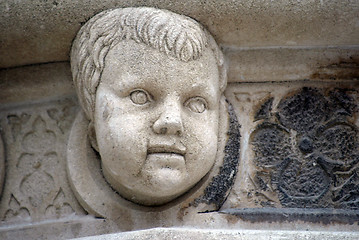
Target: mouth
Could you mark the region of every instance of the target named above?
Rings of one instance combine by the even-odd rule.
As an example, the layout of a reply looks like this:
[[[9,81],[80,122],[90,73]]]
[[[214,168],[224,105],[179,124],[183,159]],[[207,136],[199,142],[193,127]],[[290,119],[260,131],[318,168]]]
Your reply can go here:
[[[159,143],[153,144],[148,146],[146,162],[146,166],[151,168],[148,169],[156,170],[156,169],[161,171],[165,169],[166,171],[170,170],[179,171],[181,172],[186,170],[186,159],[185,161],[186,147],[181,144],[168,144]]]
[[[148,148],[147,152],[148,156],[150,154],[158,154],[175,155],[179,155],[183,157],[185,156],[186,150],[184,147],[179,147],[167,145],[155,145],[157,146],[152,146]]]

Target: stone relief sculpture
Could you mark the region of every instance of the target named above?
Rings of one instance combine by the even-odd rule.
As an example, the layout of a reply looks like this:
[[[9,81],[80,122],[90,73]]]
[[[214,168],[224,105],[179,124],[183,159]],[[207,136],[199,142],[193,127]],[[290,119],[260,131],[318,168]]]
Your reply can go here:
[[[105,11],[93,17],[81,29],[73,43],[71,54],[71,65],[75,86],[84,114],[80,113],[75,122],[71,133],[68,152],[68,169],[70,182],[80,202],[89,212],[99,216],[118,218],[118,211],[125,209],[145,210],[149,206],[176,206],[180,208],[205,204],[203,210],[218,209],[225,199],[236,175],[239,156],[239,126],[231,106],[226,103],[223,93],[226,86],[226,68],[223,56],[213,37],[199,24],[193,19],[164,10],[149,8],[126,8]]]
[[[45,219],[49,219],[53,220],[78,215],[84,215],[85,211],[77,202],[67,181],[65,154],[67,141],[72,122],[78,110],[75,100],[63,100],[42,105],[36,108],[23,108],[7,112],[7,116],[1,119],[2,135],[6,141],[4,141],[4,145],[6,160],[6,178],[4,182],[3,191],[1,198],[0,213],[0,220],[3,225],[8,224],[37,222]]]
[[[255,180],[259,190],[265,193],[276,192],[278,200],[274,199],[268,199],[259,202],[263,206],[279,207],[321,208],[350,209],[357,210],[359,201],[358,196],[358,146],[358,128],[355,124],[355,117],[358,107],[356,102],[357,91],[353,89],[334,88],[330,89],[321,89],[305,87],[280,100],[278,104],[276,114],[272,113],[273,98],[268,99],[256,114],[256,120],[261,122],[253,133],[252,142],[255,154],[254,161],[257,167],[263,170],[256,173]]]
[[[192,234],[187,227],[193,228],[205,238],[230,232],[239,237],[250,238],[250,229],[258,229],[261,236],[272,238],[287,236],[291,232],[305,232],[307,237],[324,236],[322,233],[355,232],[353,239],[358,239],[359,207],[359,84],[359,46],[355,35],[358,6],[337,1],[328,5],[312,1],[284,2],[272,4],[247,1],[189,1],[185,4],[171,1],[150,1],[144,5],[169,9],[165,10],[138,6],[138,2],[108,1],[98,5],[98,1],[75,2],[44,1],[32,3],[4,1],[1,17],[2,26],[0,69],[0,206],[0,238],[13,239],[71,238],[160,227],[181,227],[180,232]],[[202,228],[220,228],[203,236]],[[143,234],[157,237],[157,228]],[[131,8],[106,9],[127,6]]]

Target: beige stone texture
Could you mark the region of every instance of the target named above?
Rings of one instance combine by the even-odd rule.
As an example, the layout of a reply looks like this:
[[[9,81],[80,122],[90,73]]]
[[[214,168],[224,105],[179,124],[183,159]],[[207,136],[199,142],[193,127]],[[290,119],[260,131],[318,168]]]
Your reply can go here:
[[[0,109],[10,108],[21,104],[25,102],[30,103],[39,102],[45,99],[63,98],[65,96],[72,96],[76,93],[73,85],[69,63],[66,62],[62,63],[45,64],[16,68],[4,69],[0,70]]]
[[[127,8],[108,11],[96,15],[84,25],[75,39],[71,52],[71,64],[75,85],[82,108],[88,121],[84,120],[80,112],[71,133],[68,154],[68,167],[69,179],[78,199],[85,209],[96,215],[123,223],[124,215],[128,215],[127,219],[140,219],[141,211],[145,213],[146,218],[152,216],[146,211],[152,211],[155,218],[171,220],[172,216],[194,206],[196,210],[200,197],[208,193],[204,190],[211,183],[207,183],[217,171],[223,157],[228,121],[226,112],[228,107],[223,94],[226,84],[225,62],[223,56],[213,38],[194,20],[168,11],[151,8]],[[90,157],[85,156],[91,150],[87,145],[87,135],[93,148],[98,153],[101,166],[95,165],[96,153]],[[83,176],[88,176],[88,168],[95,177],[93,181],[83,181]],[[223,200],[229,191],[221,191]],[[200,210],[217,210],[219,206]],[[133,225],[139,224],[137,220],[133,220]],[[159,208],[147,209],[142,206]],[[96,197],[99,193],[103,198]]]
[[[1,225],[0,228],[1,239],[10,239],[8,240],[17,239],[71,239],[77,237],[94,236],[104,234],[114,233],[118,231],[115,225],[110,224],[103,219],[96,219],[90,216],[76,217],[73,216],[68,218],[57,220],[53,220],[43,221],[37,224],[26,224]]]
[[[85,211],[78,203],[70,188],[67,178],[66,169],[66,155],[67,141],[74,116],[78,110],[76,101],[73,97],[69,98],[55,99],[45,102],[19,106],[1,111],[1,133],[4,139],[4,146],[6,150],[6,177],[3,187],[3,192],[1,197],[0,212],[1,226],[22,223],[37,222],[45,220],[55,220],[72,216],[81,216],[85,215]]]
[[[277,1],[265,0],[259,1],[255,0],[237,1],[226,0],[222,1],[171,1],[167,0],[153,1],[136,0],[121,2],[111,0],[99,2],[95,0],[79,1],[63,0],[47,1],[37,0],[35,1],[2,1],[0,6],[0,54],[0,67],[8,67],[69,60],[69,52],[72,40],[82,24],[95,14],[109,8],[147,6],[166,9],[192,17],[201,23],[212,33],[219,44],[223,46],[255,47],[284,46],[349,46],[358,44],[359,30],[358,18],[359,4],[356,0],[343,1],[339,0],[330,1],[326,0],[310,1],[283,0]]]
[[[261,82],[284,81],[313,80],[318,81],[331,79],[332,81],[339,80],[346,80],[359,79],[359,47],[355,46],[309,47],[285,47],[261,48],[250,48],[224,47],[224,53],[228,60],[228,82]]]
[[[124,43],[117,45],[107,56],[99,87],[96,94],[95,127],[98,147],[101,155],[102,167],[105,176],[111,185],[123,196],[132,201],[147,205],[161,205],[172,200],[186,192],[202,179],[212,167],[215,161],[217,150],[219,107],[219,77],[216,62],[209,48],[199,60],[185,63],[178,60],[169,58],[156,50],[133,42]],[[130,96],[132,102],[128,103],[127,90],[133,91]],[[131,128],[117,128],[128,124],[131,121]],[[205,86],[196,91],[193,87],[197,85]],[[139,53],[142,57],[132,53]],[[114,151],[118,147],[119,152]],[[148,108],[143,109],[142,105]],[[161,63],[165,63],[161,68]]]
[[[100,1],[92,0],[80,1],[60,0],[10,1],[0,1],[0,233],[1,239],[66,239],[88,236],[94,236],[86,239],[334,239],[359,239],[357,192],[359,167],[355,157],[359,155],[359,113],[353,110],[359,101],[359,0],[302,0],[246,0],[176,1],[162,0]],[[213,167],[199,183],[192,181],[186,185],[196,184],[188,193],[186,188],[178,189],[169,198],[147,202],[137,201],[149,205],[170,202],[161,207],[141,206],[120,196],[121,187],[111,187],[103,173],[99,156],[91,147],[97,147],[88,138],[89,121],[81,111],[70,70],[70,49],[77,32],[92,16],[106,9],[138,6],[162,8],[191,17],[199,22],[211,33],[223,52],[228,64],[228,85],[224,93],[241,125],[239,169],[234,183],[225,194],[226,200],[218,212],[205,212],[219,209],[216,204],[191,206],[192,202],[206,192],[206,187],[221,170],[228,129],[227,106],[219,110],[218,154],[215,159]],[[284,160],[287,156],[308,160],[310,164],[303,167],[291,159],[284,171],[258,164],[265,156],[259,159],[258,143],[254,139],[263,127],[269,126],[289,137],[290,150],[277,159]],[[266,211],[268,206],[280,211],[278,215],[265,216],[260,212],[235,216],[233,208],[259,208]],[[307,214],[297,219],[290,210],[292,206],[302,208],[317,207],[314,215]],[[292,109],[294,118],[282,113],[293,99],[302,104]],[[272,149],[279,152],[286,141],[276,142],[269,140]],[[280,180],[267,178],[274,170],[280,172]],[[314,126],[318,134],[314,134],[300,124]],[[338,188],[334,187],[332,175],[339,174]],[[283,178],[291,180],[293,184],[280,185]],[[326,158],[310,159],[316,154],[325,154]],[[143,101],[143,95],[131,97],[137,101]],[[332,171],[331,166],[336,165],[340,171]],[[321,117],[323,108],[327,110],[325,117]],[[303,198],[316,200],[303,202]],[[292,121],[300,125],[293,127]]]
[[[257,230],[216,230],[185,228],[158,228],[146,230],[131,232],[102,235],[101,237],[97,236],[80,238],[82,240],[93,240],[97,239],[110,240],[124,240],[137,239],[141,240],[158,239],[162,240],[173,239],[183,240],[187,239],[210,240],[220,239],[225,240],[250,240],[254,239],[261,240],[302,240],[300,239],[315,240],[323,239],[330,240],[337,240],[341,239],[346,240],[355,240],[359,238],[359,233],[351,232],[340,232],[320,231],[316,232],[300,231],[279,231]]]
[[[234,216],[218,213],[197,214],[193,212],[185,212],[181,223],[177,220],[178,215],[174,215],[150,214],[146,216],[138,214],[134,211],[122,210],[117,213],[111,205],[107,208],[99,208],[101,202],[94,208],[87,207],[86,211],[101,216],[102,211],[109,211],[115,215],[124,217],[119,219],[123,226],[108,220],[102,222],[82,219],[84,211],[77,207],[77,202],[69,189],[65,174],[66,162],[66,143],[73,119],[77,111],[69,111],[69,107],[78,105],[70,101],[59,101],[57,96],[54,100],[46,96],[46,101],[38,101],[31,102],[31,96],[16,96],[14,106],[5,108],[1,111],[2,121],[2,134],[7,151],[7,158],[10,176],[15,176],[7,179],[2,198],[0,210],[0,215],[3,221],[6,211],[8,216],[0,229],[5,239],[19,239],[23,238],[44,239],[48,238],[59,239],[111,233],[121,230],[142,229],[159,226],[163,227],[184,225],[188,227],[233,229],[268,229],[274,233],[289,230],[309,230],[308,238],[312,232],[317,238],[316,231],[332,231],[334,236],[344,237],[340,231],[352,231],[354,235],[358,233],[358,224],[334,224],[311,223],[300,221],[281,221],[253,223],[242,220]],[[348,80],[338,81],[328,80],[267,83],[232,83],[228,85],[225,95],[233,105],[242,126],[241,131],[242,136],[241,143],[243,151],[241,157],[239,176],[231,193],[222,209],[244,206],[249,206],[245,197],[253,187],[247,176],[253,174],[253,165],[251,161],[251,151],[249,143],[249,135],[257,125],[252,121],[258,106],[270,96],[276,97],[277,101],[291,92],[296,91],[304,86],[315,88],[325,88],[336,87],[357,88],[357,82]],[[54,149],[60,164],[54,169],[49,168],[51,173],[58,172],[54,176],[56,188],[48,192],[33,188],[41,193],[38,199],[43,199],[40,208],[34,208],[29,198],[29,192],[22,192],[19,188],[22,179],[26,177],[28,171],[23,169],[23,162],[18,166],[22,169],[16,168],[16,164],[22,155],[35,154],[36,159],[26,158],[37,167],[36,161],[46,159],[50,162],[56,160],[53,153],[47,158],[42,158],[47,149]],[[77,184],[85,184],[90,187],[87,191],[83,192],[81,198],[88,201],[83,197],[98,192],[98,196],[90,199],[104,199],[104,193],[94,188],[97,184],[89,185],[90,181],[96,180],[90,171],[79,171],[71,167],[75,172]],[[44,130],[38,134],[40,141],[32,145],[26,136],[37,129]],[[79,157],[74,164],[86,164],[77,166],[83,170],[89,169],[88,162],[78,161],[85,158]],[[56,80],[67,84],[72,79],[66,74],[62,79]],[[72,211],[66,211],[67,204],[73,207],[79,220],[75,219]],[[4,70],[16,73],[21,76],[22,68]],[[64,195],[57,196],[58,187],[64,189]],[[25,181],[26,186],[36,186],[33,181]],[[55,134],[57,147],[53,146],[53,133]],[[37,170],[31,166],[33,172],[48,169],[41,167]],[[48,220],[48,223],[41,221],[44,214]],[[28,99],[31,103],[20,104]],[[24,208],[30,213],[31,221]],[[58,64],[49,64],[55,68]],[[180,237],[182,233],[173,233]],[[32,66],[31,68],[38,69],[38,66]],[[42,68],[45,74],[48,70]],[[50,179],[49,184],[55,184]],[[77,145],[73,145],[69,144],[76,149]],[[38,75],[34,75],[33,82]],[[43,121],[36,121],[40,117]],[[40,181],[44,175],[40,174]],[[323,236],[330,237],[329,233]],[[72,89],[68,94],[74,93]],[[53,211],[51,205],[57,210]],[[46,140],[41,140],[47,136]]]

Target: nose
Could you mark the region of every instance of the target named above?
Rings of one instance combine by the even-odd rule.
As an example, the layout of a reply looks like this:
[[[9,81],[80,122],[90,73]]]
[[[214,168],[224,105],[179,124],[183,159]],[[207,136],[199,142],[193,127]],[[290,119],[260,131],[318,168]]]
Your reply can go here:
[[[160,114],[157,120],[154,122],[153,127],[153,131],[158,134],[178,135],[178,136],[182,135],[183,131],[183,125],[182,121],[180,104],[176,103],[169,103],[165,105],[164,109]]]

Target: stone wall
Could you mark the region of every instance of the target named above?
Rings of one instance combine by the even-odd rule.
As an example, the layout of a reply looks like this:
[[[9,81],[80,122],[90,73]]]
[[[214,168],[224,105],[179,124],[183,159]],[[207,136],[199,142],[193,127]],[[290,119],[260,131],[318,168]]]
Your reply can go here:
[[[321,239],[314,231],[328,231],[332,239],[339,239],[341,231],[351,232],[349,237],[358,235],[359,213],[359,110],[359,41],[359,3],[355,1],[269,1],[211,1],[204,3],[197,1],[174,2],[168,1],[129,1],[125,4],[112,1],[100,2],[47,1],[19,2],[3,1],[0,5],[0,66],[0,185],[0,232],[5,239],[36,238],[70,238],[157,227],[186,227],[240,230],[247,229],[262,229],[277,232],[280,236],[282,230],[313,230],[312,239]],[[123,212],[119,219],[96,218],[81,201],[68,178],[67,152],[71,127],[80,108],[73,85],[69,62],[69,52],[72,40],[82,24],[96,13],[109,8],[128,6],[152,6],[166,9],[192,17],[204,25],[214,36],[224,52],[228,65],[228,84],[225,94],[238,120],[240,134],[237,138],[240,148],[239,158],[229,161],[236,163],[235,172],[219,169],[227,176],[233,174],[235,180],[215,212],[199,213],[191,211],[169,215],[160,209],[146,215]],[[222,191],[219,185],[213,191]],[[125,239],[132,236],[122,235]]]

